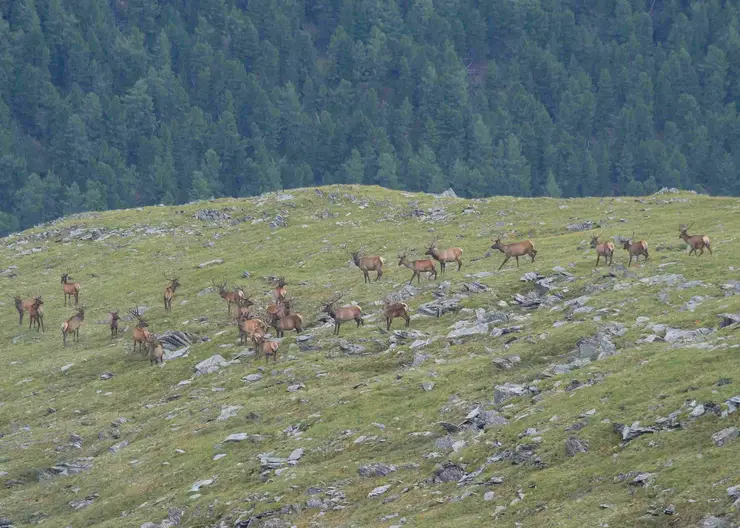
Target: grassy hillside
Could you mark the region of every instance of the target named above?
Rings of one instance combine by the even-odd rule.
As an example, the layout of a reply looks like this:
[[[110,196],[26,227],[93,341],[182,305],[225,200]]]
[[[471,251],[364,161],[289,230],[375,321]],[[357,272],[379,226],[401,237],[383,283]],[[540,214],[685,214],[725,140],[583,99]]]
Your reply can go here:
[[[740,414],[724,402],[740,394],[740,336],[732,326],[720,329],[721,313],[740,312],[738,200],[669,192],[639,199],[571,200],[496,198],[472,201],[364,187],[335,186],[261,197],[80,215],[0,240],[0,343],[0,482],[0,513],[18,526],[169,526],[167,516],[187,527],[318,526],[695,526],[712,514],[735,526],[738,513],[726,489],[740,484],[739,439],[717,446],[712,435],[738,425]],[[237,330],[218,294],[207,289],[215,279],[244,285],[260,306],[269,302],[269,276],[286,276],[288,287],[309,326],[299,348],[294,332],[285,335],[276,365],[254,358],[237,340]],[[154,332],[179,329],[207,338],[158,368],[132,349],[131,322],[121,321],[122,336],[111,340],[106,313],[116,308],[122,313],[141,305]],[[404,288],[412,272],[396,265],[404,247],[420,256],[433,235],[444,245],[464,248],[462,272],[451,266],[439,279]],[[625,271],[626,251],[617,249],[613,268],[596,267],[589,231],[573,231],[566,226],[591,220],[608,236],[637,236],[650,242],[651,259]],[[60,325],[74,310],[64,306],[59,276],[66,271],[83,286],[80,301],[87,309],[80,340],[62,349]],[[339,339],[319,318],[320,303],[338,290],[364,309],[366,326],[343,325]],[[534,265],[526,258],[496,271],[504,256],[486,254],[495,235],[531,239],[539,251]],[[414,313],[408,335],[399,319],[387,334],[379,304],[389,292],[403,292]],[[19,326],[12,296],[45,298],[45,334]],[[387,259],[383,280],[366,285],[347,252],[360,246]],[[695,222],[692,232],[710,235],[715,255],[694,258],[678,236],[678,223]],[[181,283],[170,314],[163,310],[164,271],[178,273]],[[459,308],[436,318],[417,313],[421,304],[456,299]],[[209,374],[195,375],[195,365],[217,354],[232,362]],[[652,431],[636,437],[616,425],[638,422]],[[217,221],[193,218],[205,208],[229,215]],[[524,307],[512,297],[518,294],[540,306]],[[528,272],[539,273],[538,283],[519,280]],[[224,442],[242,432],[243,441]]]

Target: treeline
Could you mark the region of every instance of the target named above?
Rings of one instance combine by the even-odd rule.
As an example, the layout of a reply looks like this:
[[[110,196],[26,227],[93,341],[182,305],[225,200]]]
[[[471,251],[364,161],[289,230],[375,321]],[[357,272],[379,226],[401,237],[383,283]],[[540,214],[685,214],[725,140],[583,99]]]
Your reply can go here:
[[[570,196],[650,193],[665,185],[721,194],[740,194],[740,117],[740,6],[734,1],[631,0],[219,0],[5,0],[0,9],[0,234],[73,212],[160,203],[175,203],[213,196],[245,196],[281,188],[330,183],[367,183],[402,189],[438,192],[451,185],[459,195],[472,197],[495,194]]]

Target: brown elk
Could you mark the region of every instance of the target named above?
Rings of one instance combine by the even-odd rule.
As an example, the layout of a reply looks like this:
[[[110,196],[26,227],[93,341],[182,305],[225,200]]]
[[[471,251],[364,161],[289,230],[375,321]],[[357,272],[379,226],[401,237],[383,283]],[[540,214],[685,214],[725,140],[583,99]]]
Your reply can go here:
[[[411,284],[414,278],[417,278],[417,284],[420,283],[420,273],[428,273],[429,278],[436,280],[437,276],[434,260],[428,259],[409,261],[407,259],[406,252],[398,255],[399,260],[398,265],[407,267],[413,271],[409,284]]]
[[[615,245],[610,241],[599,243],[600,233],[592,237],[590,244],[591,248],[595,248],[597,253],[597,259],[596,266],[598,267],[600,258],[603,256],[607,265],[612,265],[613,261],[613,254],[615,249]]]
[[[386,300],[383,311],[387,326],[387,330],[390,330],[393,319],[399,317],[405,319],[405,326],[409,327],[410,323],[409,308],[406,303],[400,302],[393,303]]]
[[[370,282],[369,271],[377,271],[376,281],[380,279],[383,274],[382,267],[385,262],[385,258],[378,256],[363,256],[360,250],[351,253],[352,259],[355,265],[363,272],[364,278],[364,282],[366,283]]]
[[[77,313],[62,324],[63,344],[66,348],[66,340],[68,334],[72,334],[74,341],[79,341],[79,330],[84,318],[84,305],[77,309]]]
[[[295,330],[297,334],[301,333],[304,321],[302,315],[299,313],[294,313],[289,315],[285,315],[284,308],[286,305],[290,307],[292,303],[289,299],[285,299],[285,304],[282,304],[281,307],[276,314],[272,314],[271,317],[270,325],[276,329],[277,337],[284,337],[284,330]]]
[[[679,226],[680,233],[679,238],[684,240],[691,248],[689,255],[693,253],[698,256],[701,256],[704,252],[704,248],[706,248],[712,256],[712,251],[709,237],[705,235],[689,235],[688,230],[694,225],[694,221],[687,227]]]
[[[440,263],[441,273],[445,273],[446,269],[446,263],[451,262],[457,262],[458,266],[457,272],[461,270],[462,265],[461,256],[463,251],[460,247],[455,247],[444,250],[440,250],[436,247],[437,239],[436,237],[430,244],[425,254],[432,257]]]
[[[35,303],[35,297],[27,300],[23,300],[19,295],[16,295],[14,299],[15,305],[19,315],[19,325],[22,325],[23,316],[25,311],[29,311],[31,306]]]
[[[155,364],[162,364],[164,360],[163,359],[164,352],[162,343],[153,335],[149,335],[146,340],[146,345],[150,361],[150,365]]]
[[[115,311],[109,312],[110,316],[110,322],[111,338],[118,336],[118,322],[120,318],[117,310]]]
[[[212,283],[213,287],[218,289],[219,294],[223,300],[227,301],[229,315],[231,315],[231,305],[233,304],[238,305],[244,297],[244,293],[242,289],[238,287],[231,291],[227,290],[227,283],[225,279],[221,284]]]
[[[45,332],[43,320],[44,313],[43,308],[43,302],[41,296],[37,296],[39,297],[35,297],[33,304],[29,308],[29,330],[35,322],[37,332],[40,329]]]
[[[172,300],[174,296],[176,289],[181,285],[179,282],[179,277],[175,276],[173,277],[169,277],[165,273],[164,276],[171,283],[164,289],[164,306],[166,311],[171,311],[172,307]]]
[[[339,308],[334,307],[337,302],[342,298],[342,293],[339,296],[332,298],[329,302],[324,305],[323,312],[328,314],[334,321],[334,330],[333,335],[339,335],[340,326],[344,322],[354,320],[358,327],[365,324],[362,318],[362,309],[358,306],[347,306]]]
[[[534,262],[537,252],[533,244],[530,240],[508,244],[502,244],[500,238],[497,238],[491,248],[501,251],[506,257],[498,269],[501,270],[508,260],[512,257],[516,257],[517,269],[519,266],[519,257],[530,255],[531,261]]]
[[[252,336],[256,333],[265,333],[267,329],[267,326],[262,319],[251,313],[247,312],[246,314],[240,314],[237,320],[241,344],[244,344],[247,336]]]
[[[636,263],[639,263],[639,257],[640,255],[644,256],[644,260],[647,260],[649,256],[648,251],[648,243],[643,240],[638,241],[637,243],[633,243],[632,241],[634,237],[634,231],[632,235],[629,239],[623,241],[623,249],[629,251],[629,260],[628,267],[630,266],[633,258],[635,259]]]
[[[286,287],[287,283],[284,277],[280,276],[276,281],[276,285],[273,291],[273,298],[278,302],[283,301],[287,295],[287,291]]]
[[[145,344],[151,335],[147,328],[149,325],[140,313],[138,307],[130,311],[131,315],[137,319],[137,323],[132,330],[133,334],[133,340],[134,342],[133,351],[136,352],[136,345],[139,344],[139,351],[143,351]]]
[[[68,282],[71,278],[67,272],[61,276],[61,282],[63,286],[63,289],[65,301],[65,307],[67,304],[67,299],[69,298],[71,304],[71,298],[74,297],[76,307],[78,304],[78,298],[81,287],[79,283],[73,282]]]
[[[280,343],[277,341],[269,341],[265,339],[265,334],[261,332],[252,333],[252,340],[254,344],[256,355],[263,354],[265,357],[266,362],[269,362],[269,356],[273,356],[275,364],[277,359],[277,353]]]

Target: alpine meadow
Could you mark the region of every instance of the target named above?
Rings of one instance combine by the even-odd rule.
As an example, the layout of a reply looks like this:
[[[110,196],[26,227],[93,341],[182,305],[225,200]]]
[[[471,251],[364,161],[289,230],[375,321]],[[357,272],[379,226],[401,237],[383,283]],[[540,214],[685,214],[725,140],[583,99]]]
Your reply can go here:
[[[728,0],[115,0],[0,0],[0,528],[42,526],[68,528],[479,528],[740,528],[740,57],[740,2]]]

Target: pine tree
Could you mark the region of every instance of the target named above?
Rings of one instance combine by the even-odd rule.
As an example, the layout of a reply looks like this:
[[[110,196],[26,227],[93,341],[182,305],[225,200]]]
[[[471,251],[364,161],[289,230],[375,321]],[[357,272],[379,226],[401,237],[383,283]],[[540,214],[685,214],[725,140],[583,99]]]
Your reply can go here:
[[[545,187],[545,194],[550,197],[556,198],[560,198],[562,195],[562,191],[557,182],[552,171],[548,171],[547,176]]]

